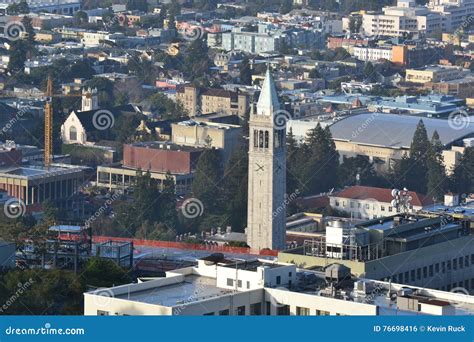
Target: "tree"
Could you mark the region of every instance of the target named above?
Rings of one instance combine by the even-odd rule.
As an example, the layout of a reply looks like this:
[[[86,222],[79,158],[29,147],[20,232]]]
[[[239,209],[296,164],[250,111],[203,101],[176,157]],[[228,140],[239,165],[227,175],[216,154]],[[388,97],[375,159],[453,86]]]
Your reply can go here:
[[[415,131],[410,148],[409,155],[404,155],[401,160],[396,163],[393,182],[400,187],[406,187],[410,190],[426,194],[427,190],[428,161],[431,150],[431,144],[428,138],[426,129],[422,120],[420,120]]]
[[[20,39],[21,40],[12,41],[10,47],[9,52],[9,56],[8,71],[11,73],[15,73],[22,72],[24,68],[27,57],[28,47],[25,41]]]
[[[154,223],[159,222],[160,216],[159,208],[161,207],[161,198],[156,179],[152,179],[149,171],[143,173],[138,170],[135,180],[133,191],[133,207],[135,211],[135,216],[137,221],[140,222],[147,220]]]
[[[205,39],[196,39],[189,45],[186,51],[183,62],[184,62],[184,72],[194,81],[205,76],[208,72],[210,64],[208,53],[208,48]]]
[[[122,284],[129,283],[131,279],[127,271],[119,266],[111,260],[103,259],[98,257],[94,257],[89,259],[86,264],[82,273],[82,277],[87,285],[96,287],[98,288],[103,287],[107,287],[116,286]]]
[[[23,26],[24,26],[26,35],[26,41],[28,49],[31,55],[34,53],[35,47],[35,37],[36,35],[34,29],[32,25],[32,19],[28,16],[24,16],[21,21]]]
[[[374,82],[376,79],[376,71],[372,63],[371,62],[367,62],[364,67],[363,74],[364,72],[364,77],[370,82]]]
[[[250,62],[248,58],[246,56],[242,62],[240,70],[240,83],[243,84],[247,85],[251,85],[252,79],[252,71],[250,68]]]
[[[279,10],[280,14],[286,14],[290,12],[293,8],[293,1],[291,0],[282,0],[280,5]]]
[[[335,148],[335,145],[328,127],[323,130],[319,123],[316,127],[309,131],[305,140],[305,145],[302,158],[307,161],[303,167],[303,180],[305,184],[303,193],[310,194],[319,193],[334,188],[337,184],[337,177],[339,162],[339,155]]]
[[[355,157],[344,157],[342,163],[339,168],[339,186],[342,187],[354,185],[378,186],[382,186],[386,185],[384,181],[377,175],[373,165],[370,161],[368,157],[359,155]]]
[[[309,73],[309,78],[315,79],[317,78],[321,78],[321,75],[317,68],[313,68]]]
[[[130,11],[137,10],[137,11],[148,12],[148,4],[146,0],[127,0],[126,5],[126,9]]]
[[[427,164],[428,169],[427,184],[427,194],[432,197],[435,201],[439,201],[443,199],[443,197],[447,190],[448,185],[442,153],[443,146],[441,142],[437,131],[434,131],[431,141],[431,148],[428,159]]]
[[[77,11],[74,15],[74,19],[76,23],[80,25],[80,24],[87,23],[88,21],[88,16],[86,12],[81,10],[79,11]]]
[[[220,172],[221,158],[218,150],[212,149],[206,149],[201,154],[197,162],[195,175],[192,187],[192,196],[196,198],[202,202],[204,207],[204,212],[207,214],[217,214],[222,204],[216,197],[221,193],[221,170]]]
[[[451,190],[459,194],[465,194],[474,192],[474,147],[469,147],[465,149],[463,156],[460,159],[459,164],[454,168],[453,173],[451,177]]]
[[[177,226],[177,216],[176,205],[177,207],[176,199],[176,195],[175,182],[168,170],[165,180],[163,182],[163,188],[161,192],[160,205],[160,223],[167,227],[170,229],[176,230]]]
[[[224,171],[224,177],[222,193],[222,202],[225,206],[224,215],[227,224],[231,226],[233,230],[242,232],[246,226],[247,222],[247,206],[248,184],[248,149],[246,145],[243,146],[234,152],[228,162]]]
[[[28,4],[26,0],[20,0],[20,1],[18,5],[18,14],[28,14],[30,13],[30,9]]]

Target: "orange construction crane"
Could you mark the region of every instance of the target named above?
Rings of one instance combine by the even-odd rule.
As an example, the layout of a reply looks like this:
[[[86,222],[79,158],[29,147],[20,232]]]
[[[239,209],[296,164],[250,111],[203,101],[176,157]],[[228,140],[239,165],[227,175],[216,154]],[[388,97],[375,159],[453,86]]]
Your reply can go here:
[[[53,91],[53,82],[51,76],[48,76],[47,82],[46,95],[44,118],[44,164],[47,169],[50,166],[52,157],[52,137],[53,115],[52,101]]]
[[[53,131],[53,97],[78,97],[83,95],[81,94],[67,94],[55,95],[53,88],[53,81],[50,74],[47,80],[47,85],[45,94],[46,98],[45,106],[44,111],[44,164],[46,168],[49,168],[51,164],[53,155],[53,143],[52,139]],[[85,96],[91,96],[89,93]]]

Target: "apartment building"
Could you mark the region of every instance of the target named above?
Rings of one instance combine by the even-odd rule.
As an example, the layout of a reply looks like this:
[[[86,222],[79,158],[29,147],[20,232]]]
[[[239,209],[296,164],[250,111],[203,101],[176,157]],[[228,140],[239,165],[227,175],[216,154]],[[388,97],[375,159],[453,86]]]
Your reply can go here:
[[[362,61],[369,62],[367,61],[374,62],[384,59],[390,61],[392,60],[392,46],[370,47],[355,46],[353,49],[353,53],[354,57]]]
[[[436,315],[462,315],[472,311],[471,305],[474,301],[473,297],[453,293],[415,287],[406,288],[401,284],[352,278],[349,269],[341,265],[329,265],[324,272],[310,271],[301,271],[291,264],[261,260],[239,261],[213,255],[199,260],[197,266],[166,272],[167,277],[143,280],[133,283],[84,293],[84,314],[93,316],[126,315],[146,315],[193,316],[295,315],[301,316],[318,315],[417,315],[421,314]],[[391,292],[393,299],[386,295]]]
[[[296,28],[281,28],[268,24],[259,24],[257,31],[251,31],[243,27],[235,27],[229,32],[222,33],[222,49],[227,51],[238,50],[254,54],[258,54],[268,52],[278,52],[285,45],[291,48],[301,47],[308,48],[320,47],[323,42],[323,35],[321,31]]]
[[[185,85],[177,87],[176,97],[182,104],[191,117],[202,114],[215,113],[223,113],[231,115],[238,115],[241,119],[245,117],[246,113],[249,109],[249,96],[244,93],[236,91],[230,91],[222,89],[203,88],[199,88],[192,85]]]
[[[406,82],[417,83],[424,84],[429,82],[434,83],[443,82],[458,79],[472,73],[470,71],[462,68],[463,67],[451,66],[431,65],[420,68],[414,69],[407,69],[405,78]]]
[[[430,11],[425,7],[417,6],[414,0],[398,0],[396,6],[384,7],[381,13],[368,12],[363,15],[363,21],[362,28],[366,35],[393,36],[401,36],[406,33],[421,34],[431,34],[442,29],[442,22],[441,15]]]

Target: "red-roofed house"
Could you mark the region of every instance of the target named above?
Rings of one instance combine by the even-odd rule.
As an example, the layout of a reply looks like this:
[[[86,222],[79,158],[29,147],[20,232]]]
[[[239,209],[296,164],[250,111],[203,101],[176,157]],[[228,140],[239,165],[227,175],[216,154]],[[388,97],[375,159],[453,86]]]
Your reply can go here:
[[[334,209],[345,212],[352,215],[352,217],[360,219],[370,219],[394,215],[400,211],[390,205],[393,198],[391,193],[392,189],[364,186],[350,186],[330,196],[330,206]],[[422,207],[433,204],[433,200],[427,196],[415,192],[409,191],[409,195],[412,197],[410,211],[415,212],[422,209]]]

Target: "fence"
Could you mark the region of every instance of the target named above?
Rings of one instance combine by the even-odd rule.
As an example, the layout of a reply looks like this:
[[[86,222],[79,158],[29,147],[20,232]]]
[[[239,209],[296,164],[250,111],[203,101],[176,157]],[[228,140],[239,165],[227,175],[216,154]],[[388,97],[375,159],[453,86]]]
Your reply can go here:
[[[163,248],[171,248],[193,250],[203,250],[216,253],[216,252],[242,254],[254,254],[264,256],[277,256],[279,251],[265,249],[258,252],[246,247],[217,246],[179,242],[168,241],[150,240],[130,238],[113,237],[103,236],[93,236],[93,243],[101,243],[109,241],[133,242],[134,246],[141,246]]]

